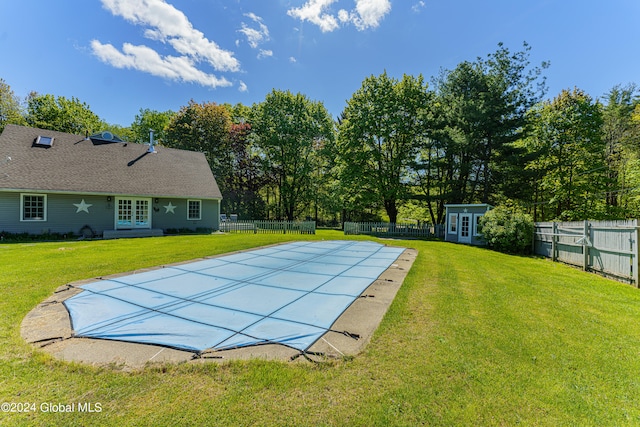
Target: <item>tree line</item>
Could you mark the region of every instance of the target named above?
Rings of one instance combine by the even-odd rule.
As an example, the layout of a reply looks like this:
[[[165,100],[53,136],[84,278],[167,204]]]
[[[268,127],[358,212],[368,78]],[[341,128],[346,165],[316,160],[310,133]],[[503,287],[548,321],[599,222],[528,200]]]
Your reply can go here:
[[[148,141],[150,128],[158,145],[204,152],[223,194],[222,212],[237,213],[240,218],[294,219],[309,218],[334,226],[343,221],[381,220],[444,223],[445,204],[478,202],[507,206],[532,215],[536,221],[635,218],[640,207],[640,97],[636,85],[616,86],[598,100],[577,88],[563,90],[551,99],[545,99],[547,89],[544,73],[549,63],[532,66],[529,59],[530,46],[525,43],[520,51],[512,52],[500,43],[495,52],[441,72],[427,83],[422,75],[395,78],[385,73],[365,78],[361,86],[351,97],[339,117],[333,119],[320,101],[312,101],[303,94],[273,89],[263,101],[252,106],[190,102],[176,112],[142,109],[128,128],[105,123],[81,100],[32,93],[22,102],[0,78],[0,131],[8,123],[12,123],[79,134],[108,130],[128,141],[142,143]]]

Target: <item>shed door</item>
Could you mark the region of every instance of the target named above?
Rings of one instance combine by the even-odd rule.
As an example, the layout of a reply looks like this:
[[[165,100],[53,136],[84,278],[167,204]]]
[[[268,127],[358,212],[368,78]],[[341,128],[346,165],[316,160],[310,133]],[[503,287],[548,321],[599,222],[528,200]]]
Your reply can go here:
[[[136,198],[117,198],[116,222],[115,229],[151,228],[151,203],[150,199]]]
[[[459,232],[458,241],[462,243],[471,243],[472,221],[472,214],[462,213],[460,216],[460,225]]]

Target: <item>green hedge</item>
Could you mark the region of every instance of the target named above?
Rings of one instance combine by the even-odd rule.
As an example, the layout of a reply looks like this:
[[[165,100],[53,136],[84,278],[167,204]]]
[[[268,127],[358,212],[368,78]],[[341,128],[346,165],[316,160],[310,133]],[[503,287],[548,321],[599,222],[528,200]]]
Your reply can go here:
[[[534,229],[534,223],[531,217],[527,214],[504,207],[498,207],[486,213],[481,219],[481,224],[483,236],[489,247],[502,252],[517,254],[527,254],[531,253],[532,242]]]

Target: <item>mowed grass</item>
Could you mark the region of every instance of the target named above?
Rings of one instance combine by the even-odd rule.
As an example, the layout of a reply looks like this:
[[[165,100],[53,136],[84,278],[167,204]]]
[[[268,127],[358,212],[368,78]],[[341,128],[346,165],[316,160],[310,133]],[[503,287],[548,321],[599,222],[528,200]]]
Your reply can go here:
[[[321,231],[316,236],[264,235],[183,236],[128,240],[0,245],[0,402],[35,403],[35,413],[0,413],[0,425],[114,425],[321,426],[510,425],[640,425],[640,290],[542,259],[509,256],[484,249],[438,242],[378,240],[383,243],[418,248],[418,257],[387,314],[364,353],[352,359],[313,363],[253,361],[153,366],[134,372],[123,372],[116,367],[98,368],[59,361],[25,343],[19,335],[20,323],[26,314],[59,286],[72,281],[295,239],[344,239],[340,232]],[[102,412],[43,413],[42,404],[100,403]]]

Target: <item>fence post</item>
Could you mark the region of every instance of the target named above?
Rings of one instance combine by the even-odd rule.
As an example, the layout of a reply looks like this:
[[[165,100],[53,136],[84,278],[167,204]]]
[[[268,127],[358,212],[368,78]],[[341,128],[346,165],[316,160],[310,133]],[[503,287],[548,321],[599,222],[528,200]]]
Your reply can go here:
[[[557,231],[557,223],[553,221],[552,226],[552,242],[551,257],[553,262],[557,261],[557,238],[558,240]]]
[[[639,277],[639,273],[638,269],[639,265],[638,259],[639,251],[638,239],[640,236],[640,228],[639,228],[636,219],[635,230],[632,234],[631,241],[631,251],[634,255],[631,255],[631,269],[632,277],[634,281],[637,288],[640,288]]]
[[[583,252],[583,271],[588,271],[589,263],[588,264],[589,256],[589,248],[588,244],[589,240],[588,235],[589,237],[589,224],[587,220],[584,221],[583,234],[583,242],[582,246]]]

